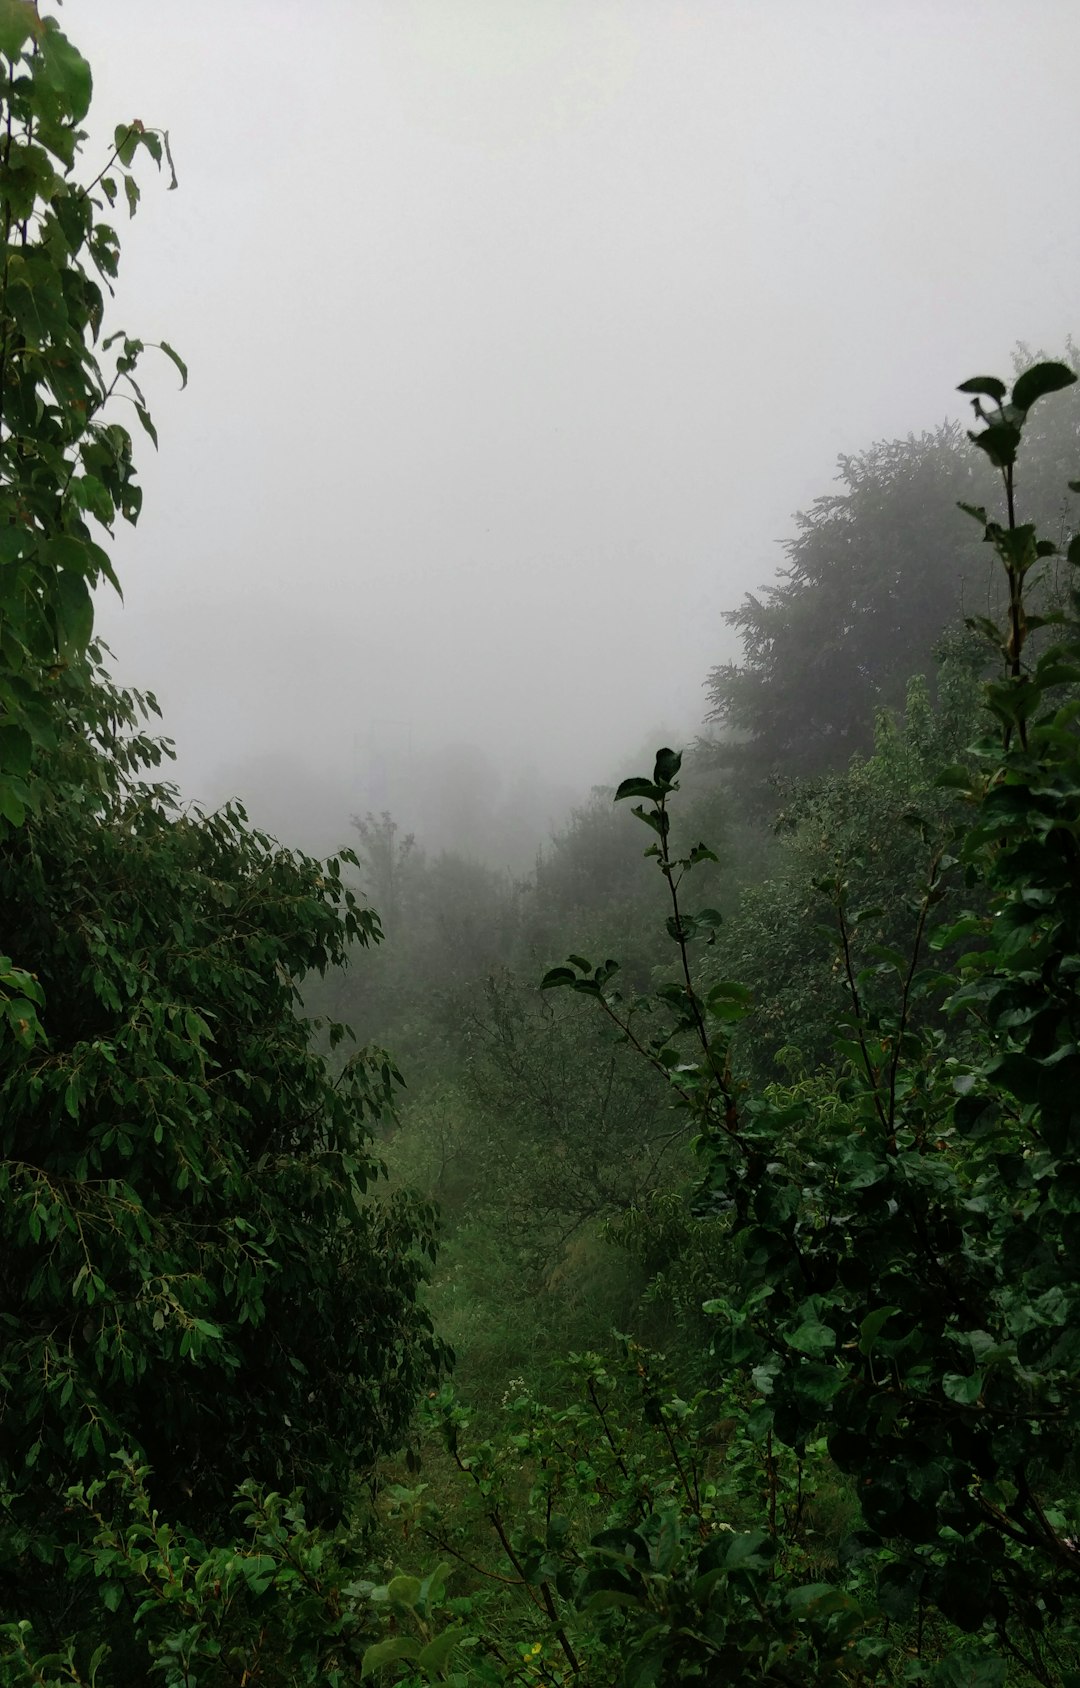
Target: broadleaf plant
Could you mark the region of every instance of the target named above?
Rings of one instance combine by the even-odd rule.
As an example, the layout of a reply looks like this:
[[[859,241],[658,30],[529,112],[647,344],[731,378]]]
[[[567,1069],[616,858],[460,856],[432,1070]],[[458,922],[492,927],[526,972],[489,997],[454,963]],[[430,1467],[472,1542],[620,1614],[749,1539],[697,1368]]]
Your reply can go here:
[[[346,1511],[353,1485],[406,1436],[412,1404],[440,1357],[415,1293],[433,1246],[431,1211],[405,1194],[380,1200],[372,1128],[400,1082],[392,1060],[377,1050],[333,1054],[346,1028],[302,1017],[301,982],[380,938],[379,920],[348,885],[349,853],[319,863],[252,829],[238,804],[208,815],[185,805],[158,773],[169,747],[145,730],[156,703],[115,686],[93,637],[93,587],[115,579],[106,547],[115,519],[137,520],[141,500],[122,400],[157,442],[137,372],[147,343],[123,332],[100,336],[120,244],[106,213],[121,191],[132,212],[139,198],[128,169],[142,152],[172,168],[167,137],[136,122],[117,129],[111,154],[88,182],[77,177],[91,88],[90,69],[53,20],[23,0],[0,4],[0,617],[0,1543],[2,1610],[10,1645],[0,1675],[42,1682],[68,1647],[90,1681],[111,1646],[119,1679],[129,1681],[138,1610],[129,1597],[103,1612],[92,1550],[95,1531],[126,1540],[133,1507],[159,1531],[231,1531],[232,1497],[243,1482],[297,1489],[316,1523]],[[186,382],[183,359],[164,341],[160,349]]]
[[[1036,618],[1028,611],[1043,563],[1058,550],[1017,519],[1016,465],[1032,406],[1076,379],[1064,364],[1029,368],[1012,389],[992,376],[967,381],[979,424],[971,439],[1001,473],[1004,519],[971,507],[1005,576],[1006,622],[977,624],[1002,666],[984,695],[999,732],[941,778],[970,805],[949,850],[934,847],[911,905],[909,946],[861,966],[855,936],[881,912],[850,908],[843,866],[818,888],[833,903],[836,967],[848,987],[848,1022],[837,1043],[837,1101],[815,1117],[812,1100],[793,1110],[775,1091],[751,1097],[732,1071],[729,1017],[749,1010],[736,987],[704,988],[692,948],[709,922],[683,912],[681,884],[694,859],[673,856],[669,843],[678,758],[662,750],[652,777],[624,781],[616,797],[637,796],[671,911],[666,926],[678,952],[672,977],[644,999],[623,999],[611,964],[589,992],[646,1060],[666,1071],[678,1105],[695,1121],[705,1191],[729,1217],[729,1284],[707,1304],[717,1324],[712,1357],[720,1375],[743,1375],[759,1397],[751,1415],[758,1429],[798,1454],[824,1434],[833,1462],[854,1483],[862,1518],[840,1555],[835,1593],[876,1571],[876,1604],[848,1635],[853,1671],[881,1662],[874,1622],[931,1612],[972,1639],[940,1661],[932,1680],[1000,1683],[1014,1664],[1048,1684],[1076,1669],[1080,1622],[1080,1538],[1075,1451],[1080,1435],[1080,772],[1080,590],[1073,584],[1061,609]],[[762,1608],[757,1633],[723,1656],[725,1680],[741,1680],[776,1627]],[[963,876],[979,906],[938,936],[934,908]],[[653,1631],[660,1659],[648,1681],[676,1680],[673,1640]],[[930,941],[952,955],[960,938],[966,952],[944,973],[922,965]],[[822,1591],[791,1587],[791,1609],[808,1609]],[[552,987],[581,983],[558,968],[543,981]],[[701,1633],[709,1622],[701,1580]],[[904,1679],[923,1679],[913,1660]]]

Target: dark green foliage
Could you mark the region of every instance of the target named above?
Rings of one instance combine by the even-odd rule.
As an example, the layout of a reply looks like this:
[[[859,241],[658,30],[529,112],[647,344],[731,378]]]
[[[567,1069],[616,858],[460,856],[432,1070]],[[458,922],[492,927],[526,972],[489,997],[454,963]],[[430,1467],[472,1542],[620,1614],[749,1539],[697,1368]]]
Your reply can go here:
[[[303,975],[332,966],[377,928],[342,882],[339,862],[319,864],[276,847],[229,808],[209,817],[178,811],[166,789],[141,786],[122,771],[121,729],[129,707],[100,681],[77,694],[80,725],[96,742],[73,742],[70,727],[31,775],[32,810],[0,849],[0,894],[13,947],[35,959],[47,1036],[11,1049],[0,1079],[4,1244],[0,1277],[6,1482],[39,1510],[42,1478],[57,1490],[122,1446],[151,1462],[170,1507],[197,1519],[218,1514],[244,1476],[305,1485],[321,1507],[338,1510],[349,1475],[399,1438],[425,1364],[424,1320],[414,1312],[416,1215],[404,1204],[388,1209],[365,1194],[379,1171],[366,1145],[367,1125],[389,1098],[394,1071],[380,1056],[357,1056],[333,1085],[295,1008]]]
[[[27,1623],[0,1625],[2,1681],[41,1688],[112,1682],[161,1682],[172,1688],[259,1681],[273,1688],[301,1688],[314,1682],[340,1688],[371,1676],[392,1661],[408,1661],[424,1682],[441,1681],[460,1641],[470,1641],[456,1615],[472,1603],[447,1597],[448,1563],[442,1562],[420,1578],[400,1573],[374,1581],[369,1575],[369,1544],[356,1531],[312,1529],[299,1499],[242,1486],[230,1538],[219,1545],[165,1519],[152,1507],[144,1469],[126,1459],[108,1480],[78,1486],[69,1493],[70,1510],[80,1520],[83,1545],[71,1555],[72,1579],[97,1586],[102,1615],[98,1628],[125,1636],[124,1656],[118,1659],[108,1642],[72,1644],[42,1656]]]
[[[1080,747],[1071,697],[1080,669],[1080,591],[1054,622],[1058,642],[1028,660],[1026,600],[1053,549],[1016,521],[1013,467],[1031,403],[1064,384],[1069,372],[1055,366],[1022,375],[1011,400],[979,381],[998,408],[981,417],[1005,486],[1007,521],[982,521],[1005,578],[1006,623],[987,632],[1000,652],[1004,674],[984,694],[1001,734],[979,746],[983,772],[956,766],[942,782],[967,793],[973,818],[955,839],[959,859],[938,847],[929,860],[906,951],[883,948],[875,965],[858,965],[855,941],[859,924],[878,915],[852,912],[842,878],[833,884],[837,966],[848,991],[847,1027],[837,1046],[838,1106],[814,1112],[812,1096],[747,1098],[732,1073],[727,1011],[745,1012],[732,986],[698,987],[689,958],[697,923],[682,915],[678,889],[693,862],[671,857],[667,844],[673,773],[662,752],[651,780],[627,781],[622,793],[640,796],[675,915],[668,927],[683,956],[683,983],[657,993],[668,1020],[640,1050],[653,1065],[668,1067],[677,1106],[697,1119],[707,1185],[730,1214],[731,1280],[708,1309],[717,1318],[716,1361],[751,1372],[761,1403],[753,1417],[787,1447],[801,1451],[824,1430],[833,1461],[855,1479],[865,1525],[844,1550],[847,1563],[876,1562],[879,1609],[900,1618],[931,1605],[954,1628],[979,1638],[965,1657],[972,1680],[1003,1681],[1008,1657],[1050,1683],[1053,1663],[1071,1661],[1080,1632],[1080,1503],[1072,1451],[1080,1431],[1076,1382],[1080,1296],[1076,1187],[1080,1187],[1076,976],[1080,966]],[[984,899],[932,942],[973,945],[950,973],[925,967],[925,952],[948,878],[960,870]],[[951,1016],[975,1025],[965,1059],[925,1004],[943,1001]],[[626,1023],[630,1010],[608,974],[590,990],[608,1015]],[[565,968],[550,983],[585,985]],[[944,1661],[934,1679],[954,1680]]]
[[[649,884],[627,815],[612,808],[609,788],[596,788],[588,802],[574,809],[564,826],[548,841],[538,856],[532,893],[522,906],[524,947],[530,960],[572,942],[618,947],[628,965],[640,965],[651,956],[642,952],[649,939],[647,917]]]
[[[668,1114],[665,1091],[605,1029],[577,1014],[571,1001],[545,996],[512,975],[501,971],[459,998],[454,1040],[461,1064],[458,1077],[405,1094],[386,1153],[395,1177],[440,1203],[444,1234],[430,1304],[439,1329],[457,1353],[457,1381],[475,1407],[486,1409],[505,1392],[507,1376],[525,1377],[537,1390],[555,1386],[555,1364],[571,1346],[603,1343],[611,1325],[631,1320],[641,1275],[628,1269],[623,1253],[603,1243],[603,1226],[688,1176],[687,1134]]]
[[[824,1447],[797,1458],[775,1452],[768,1437],[747,1432],[739,1390],[724,1387],[681,1395],[654,1355],[624,1337],[610,1363],[593,1353],[572,1355],[565,1367],[570,1387],[565,1405],[548,1407],[523,1388],[507,1394],[497,1441],[478,1438],[467,1411],[446,1388],[432,1406],[454,1476],[447,1506],[426,1487],[395,1490],[392,1509],[411,1537],[472,1575],[475,1591],[469,1625],[475,1636],[469,1682],[510,1682],[521,1659],[549,1684],[576,1682],[602,1688],[697,1681],[756,1683],[839,1682],[870,1674],[891,1649],[870,1632],[859,1600],[821,1583],[792,1594],[789,1573],[832,1570],[816,1544],[824,1508],[846,1502],[823,1489]],[[503,1667],[485,1675],[484,1658]]]
[[[984,604],[989,562],[954,507],[961,498],[977,503],[990,494],[990,480],[972,459],[961,429],[950,426],[920,437],[875,445],[866,454],[840,460],[841,492],[820,499],[800,518],[781,580],[761,597],[751,595],[725,618],[742,635],[744,661],[716,667],[709,679],[711,717],[732,739],[721,751],[755,783],[774,773],[802,777],[844,766],[854,753],[870,751],[873,719],[881,707],[901,707],[910,675],[930,669],[933,648],[946,627],[968,606]]]
[[[343,1532],[313,1531],[306,1523],[301,1502],[244,1487],[229,1540],[221,1545],[203,1541],[192,1529],[172,1523],[152,1506],[145,1469],[124,1460],[107,1482],[99,1480],[73,1490],[68,1503],[82,1544],[71,1556],[72,1581],[95,1589],[101,1610],[96,1625],[76,1641],[42,1657],[29,1624],[10,1625],[0,1666],[5,1684],[153,1681],[184,1688],[194,1681],[216,1686],[234,1683],[244,1672],[282,1688],[296,1688],[314,1681],[334,1683],[358,1679],[365,1650],[380,1631],[369,1598],[341,1599],[341,1584],[358,1578],[366,1564],[362,1546]]]
[[[298,1011],[301,981],[379,936],[378,921],[343,883],[342,858],[316,863],[251,830],[235,806],[209,816],[181,808],[171,787],[151,781],[165,749],[141,730],[155,704],[112,687],[92,639],[91,584],[112,572],[88,525],[138,515],[128,434],[104,414],[113,393],[127,392],[146,431],[154,433],[132,374],[142,343],[121,337],[115,378],[104,377],[94,353],[103,300],[87,264],[108,282],[116,272],[117,236],[96,214],[122,184],[131,209],[139,196],[125,169],[140,146],[161,162],[166,141],[137,124],[118,130],[107,166],[85,189],[53,165],[73,166],[89,99],[90,71],[54,24],[21,0],[0,7],[1,190],[5,243],[0,312],[0,789],[0,904],[4,917],[0,994],[0,1613],[36,1625],[37,1646],[79,1629],[81,1663],[104,1636],[128,1657],[131,1604],[112,1623],[96,1605],[86,1549],[95,1522],[67,1491],[89,1481],[97,1510],[142,1504],[145,1483],[164,1529],[226,1528],[235,1487],[249,1477],[301,1488],[315,1517],[338,1517],[358,1477],[405,1437],[411,1406],[440,1355],[415,1295],[431,1250],[431,1212],[406,1197],[380,1203],[369,1133],[398,1080],[387,1056],[363,1052],[333,1076]],[[152,1465],[152,1475],[105,1488],[116,1458]],[[324,1027],[332,1048],[345,1029]]]
[[[1080,1009],[1080,539],[1040,539],[1047,473],[1077,439],[1072,369],[1027,357],[1013,382],[974,378],[974,459],[1005,491],[997,519],[950,430],[845,463],[848,492],[806,518],[786,584],[736,613],[751,660],[714,677],[716,707],[767,764],[821,772],[877,725],[868,757],[789,794],[766,879],[725,926],[732,877],[695,824],[734,784],[682,801],[683,758],[668,747],[614,795],[649,835],[636,867],[599,805],[578,814],[523,888],[447,856],[428,863],[387,817],[359,822],[361,853],[316,863],[249,829],[239,809],[189,813],[156,777],[163,749],[141,729],[152,702],[116,692],[99,666],[86,581],[109,570],[86,525],[138,514],[127,436],[102,415],[113,389],[91,354],[102,301],[83,264],[115,274],[117,238],[96,211],[139,193],[127,170],[138,147],[167,158],[165,139],[132,124],[88,191],[52,171],[75,162],[90,73],[59,31],[23,0],[2,0],[0,45],[11,125],[0,129],[6,252],[0,307],[0,489],[11,539],[0,560],[0,1407],[0,1680],[24,1688],[355,1683],[675,1688],[680,1683],[1074,1688],[1080,1677]],[[370,1050],[343,1062],[343,1026],[301,1017],[300,990],[380,935],[345,875],[351,866],[382,896],[402,958],[357,1001],[422,1052],[425,1084],[393,1130],[397,1194],[379,1202],[370,1136],[400,1082],[391,1058]],[[958,489],[999,583],[971,622],[995,671],[977,711],[955,637],[933,703],[915,671],[954,609],[963,548],[928,512]],[[452,1248],[431,1300],[467,1335],[488,1441],[433,1374],[442,1353],[417,1299],[431,1247],[431,1209],[400,1190],[406,1173],[446,1198]],[[681,1382],[634,1337],[554,1368],[552,1352],[617,1312],[670,1333]],[[507,968],[581,912],[585,937],[528,995]],[[663,891],[656,939],[637,930],[642,868]],[[122,336],[117,376],[155,437],[132,374],[142,344]],[[409,1413],[430,1380],[423,1479]],[[622,923],[634,940],[628,967],[612,958]],[[544,1405],[508,1360],[553,1389]]]
[[[661,1086],[644,1080],[627,1050],[594,1026],[585,1029],[569,1005],[540,999],[505,977],[489,980],[481,1010],[465,1024],[466,1086],[484,1142],[476,1172],[485,1178],[474,1201],[489,1223],[515,1239],[518,1259],[533,1272],[557,1265],[563,1249],[576,1232],[623,1211],[655,1187],[666,1158],[677,1152]]]
[[[868,452],[840,460],[841,492],[820,499],[798,519],[798,533],[787,545],[788,563],[778,584],[749,597],[725,618],[742,636],[743,661],[717,666],[708,680],[712,717],[724,734],[714,754],[740,772],[740,791],[763,801],[763,783],[772,776],[801,778],[844,767],[853,754],[871,750],[874,717],[881,707],[901,708],[909,677],[932,670],[932,654],[943,633],[969,614],[994,613],[1001,589],[989,554],[966,526],[955,505],[980,507],[993,496],[993,468],[971,452],[962,429],[952,424],[933,433],[875,445]],[[1033,367],[1052,370],[1059,389],[1080,365],[1076,348],[1068,344],[1068,364],[1036,362],[1023,348],[1016,391],[1030,408],[1016,407],[1025,420],[1024,496],[1030,516],[1059,541],[1071,505],[1064,488],[1080,453],[1080,400],[1070,391],[1057,406],[1034,405]],[[1061,583],[1052,573],[1044,588],[1052,594]],[[997,436],[986,432],[983,450]]]
[[[879,713],[872,755],[791,791],[776,821],[772,837],[761,842],[760,877],[747,888],[702,967],[703,979],[736,976],[752,990],[755,1010],[739,1034],[740,1065],[746,1076],[762,1084],[775,1075],[778,1059],[784,1072],[812,1071],[830,1058],[838,1024],[849,1007],[847,984],[833,942],[833,901],[839,883],[850,907],[862,912],[854,957],[857,966],[885,965],[885,955],[905,950],[912,928],[911,888],[920,884],[935,853],[943,850],[963,809],[957,791],[936,785],[936,772],[957,758],[980,730],[979,688],[973,676],[970,640],[958,641],[944,653],[937,677],[935,709],[922,678],[911,681],[903,714]]]
[[[135,522],[142,498],[133,476],[130,433],[105,410],[114,393],[130,398],[143,429],[157,438],[134,373],[145,345],[121,332],[101,342],[101,353],[110,352],[113,370],[107,370],[94,349],[118,260],[117,233],[100,215],[103,202],[114,203],[121,182],[132,213],[139,195],[129,167],[140,150],[160,164],[168,154],[168,137],[136,122],[117,128],[113,153],[89,188],[71,176],[90,100],[90,69],[52,18],[40,18],[28,0],[7,0],[0,52],[0,196],[4,244],[0,307],[0,711],[0,826],[20,823],[30,796],[26,781],[31,746],[55,740],[48,693],[58,665],[77,671],[93,627],[91,588],[104,578],[117,585],[106,553],[94,536],[120,516]],[[187,378],[181,361],[168,345],[160,348]]]

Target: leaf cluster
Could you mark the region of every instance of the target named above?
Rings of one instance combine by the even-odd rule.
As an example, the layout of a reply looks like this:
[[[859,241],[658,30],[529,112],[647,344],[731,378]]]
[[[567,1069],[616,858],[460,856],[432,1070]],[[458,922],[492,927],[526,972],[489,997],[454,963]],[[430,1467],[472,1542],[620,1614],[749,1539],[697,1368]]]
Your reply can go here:
[[[856,932],[882,911],[852,909],[842,874],[819,888],[832,901],[837,964],[849,1001],[834,1063],[840,1103],[806,1132],[807,1102],[794,1112],[776,1092],[750,1097],[733,1077],[727,1028],[713,1026],[687,961],[693,927],[680,916],[678,885],[689,866],[666,853],[668,781],[633,782],[674,909],[670,929],[684,961],[684,983],[655,995],[676,1016],[669,1035],[695,1044],[693,1060],[670,1063],[677,1106],[694,1111],[707,1184],[728,1207],[733,1255],[730,1285],[713,1303],[716,1363],[750,1377],[759,1398],[754,1420],[796,1453],[824,1433],[832,1460],[856,1482],[863,1523],[842,1552],[845,1563],[874,1565],[879,1611],[905,1615],[929,1606],[974,1642],[966,1657],[974,1680],[1002,1681],[1010,1657],[1042,1681],[1072,1653],[1078,1630],[1080,1503],[1071,1449],[1077,1436],[1080,1293],[1076,1249],[1078,1037],[1075,980],[1080,961],[1078,746],[1073,688],[1080,649],[1080,591],[1053,620],[1058,639],[1029,660],[1025,600],[1038,564],[1057,549],[1016,520],[1012,472],[1030,408],[1075,378],[1061,365],[1026,371],[1006,405],[1003,383],[967,385],[998,406],[976,439],[1003,476],[1006,522],[979,516],[1006,583],[1006,624],[989,632],[1004,657],[1004,675],[986,686],[986,704],[1002,730],[944,778],[973,805],[971,817],[934,856],[912,908],[907,950],[885,947],[865,966],[855,960]],[[962,873],[982,902],[933,937],[941,953],[967,949],[944,971],[923,962],[946,877]],[[937,1011],[918,1019],[924,998],[972,1029],[966,1057],[958,1059]],[[770,1631],[762,1611],[755,1639],[741,1641],[740,1665]],[[608,1014],[620,1013],[602,979],[591,993]],[[843,1577],[828,1586],[843,1608]],[[655,1064],[664,1047],[638,1045]]]
[[[119,240],[100,212],[123,192],[132,211],[139,195],[128,170],[139,151],[171,164],[166,137],[137,123],[118,129],[107,164],[87,186],[74,179],[90,95],[90,70],[56,25],[23,0],[5,0],[0,12],[0,205],[4,243],[0,295],[0,906],[5,911],[0,983],[0,1547],[5,1611],[34,1624],[43,1643],[96,1630],[94,1589],[83,1564],[89,1514],[69,1501],[71,1485],[105,1509],[117,1453],[154,1472],[138,1479],[167,1530],[221,1525],[243,1480],[302,1488],[314,1519],[339,1517],[359,1476],[403,1437],[415,1398],[441,1357],[416,1295],[433,1250],[433,1213],[404,1194],[381,1202],[371,1132],[401,1080],[388,1055],[362,1049],[334,1070],[315,1037],[333,1051],[346,1028],[303,1019],[300,986],[381,936],[377,919],[345,881],[353,855],[316,862],[253,830],[236,804],[212,814],[185,808],[157,772],[170,749],[146,730],[157,704],[111,684],[92,636],[91,587],[112,570],[99,536],[140,511],[128,432],[110,414],[125,399],[154,437],[135,371],[144,343],[123,334],[99,338]]]

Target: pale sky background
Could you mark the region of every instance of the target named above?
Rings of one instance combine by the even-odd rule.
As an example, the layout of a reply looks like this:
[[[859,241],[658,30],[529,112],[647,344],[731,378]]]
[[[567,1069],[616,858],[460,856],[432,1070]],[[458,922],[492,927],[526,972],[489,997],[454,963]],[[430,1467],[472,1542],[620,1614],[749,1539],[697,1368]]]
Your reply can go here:
[[[126,606],[102,601],[100,622],[126,680],[158,691],[186,790],[213,800],[240,789],[263,819],[321,843],[324,820],[342,838],[350,811],[393,800],[400,766],[513,792],[524,775],[577,791],[610,779],[656,733],[690,737],[700,722],[706,671],[737,649],[720,616],[780,567],[793,512],[831,489],[836,456],[962,413],[954,385],[974,372],[1006,372],[1017,339],[1054,353],[1080,325],[1080,6],[1069,0],[418,0],[67,0],[60,21],[95,71],[94,134],[135,116],[170,130],[181,188],[171,194],[139,160],[144,203],[123,238],[121,292],[111,324],[176,345],[192,371],[183,396],[168,365],[144,366],[162,453],[138,437],[146,512],[116,546]]]

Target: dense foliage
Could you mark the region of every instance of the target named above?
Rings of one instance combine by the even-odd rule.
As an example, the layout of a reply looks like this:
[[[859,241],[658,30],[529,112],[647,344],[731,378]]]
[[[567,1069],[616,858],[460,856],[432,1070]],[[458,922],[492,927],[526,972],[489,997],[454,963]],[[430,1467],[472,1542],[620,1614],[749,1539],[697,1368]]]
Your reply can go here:
[[[825,1431],[834,1464],[856,1482],[863,1525],[841,1545],[841,1565],[875,1564],[879,1608],[902,1617],[928,1602],[961,1631],[982,1637],[976,1680],[1000,1681],[1009,1656],[1041,1679],[1080,1642],[1080,1501],[1076,1487],[1077,1176],[1077,854],[1080,831],[1076,684],[1080,677],[1080,589],[1049,619],[1057,638],[1029,664],[1027,604],[1054,545],[1017,521],[1014,470],[1028,413],[1038,400],[1076,380],[1066,365],[1036,364],[1012,389],[988,376],[967,383],[981,426],[972,438],[1003,476],[1006,521],[970,506],[1003,570],[1005,617],[981,624],[1004,670],[986,689],[986,705],[1002,731],[978,745],[976,767],[947,767],[938,782],[965,794],[975,813],[956,835],[957,856],[937,842],[929,852],[905,950],[874,944],[874,965],[856,965],[855,937],[883,911],[852,909],[842,876],[822,884],[833,898],[838,967],[848,994],[847,1026],[837,1045],[840,1107],[814,1114],[803,1097],[745,1097],[731,1071],[729,1023],[747,1012],[744,987],[718,981],[701,993],[692,975],[689,946],[714,924],[712,910],[685,913],[678,890],[699,855],[673,856],[668,811],[680,758],[661,750],[651,779],[625,781],[617,796],[637,796],[672,903],[668,928],[682,959],[682,977],[648,999],[626,999],[613,984],[618,969],[573,958],[544,981],[590,995],[651,1063],[667,1068],[680,1103],[698,1120],[707,1185],[729,1208],[731,1245],[723,1291],[706,1305],[720,1323],[714,1356],[753,1375],[757,1424],[797,1453]],[[713,1625],[704,1612],[693,1620],[717,1671],[753,1669],[755,1680],[788,1681],[792,1654],[764,1624],[734,1650],[727,1616]],[[788,1595],[806,1614],[848,1612],[849,1645],[867,1670],[885,1664],[878,1636],[864,1632],[843,1580]],[[961,866],[990,903],[935,933],[932,924],[949,874]],[[929,999],[978,1028],[965,1059],[942,1024],[917,1024],[915,1006]],[[951,973],[925,966],[926,943],[944,947],[961,936],[972,946]],[[648,1039],[638,1025],[659,1007],[669,1022]],[[1072,540],[1067,561],[1080,564],[1080,539]]]
[[[347,944],[371,937],[375,920],[342,884],[339,863],[318,864],[276,847],[229,808],[209,817],[179,811],[168,790],[139,783],[139,746],[116,739],[126,707],[100,678],[77,694],[78,711],[30,772],[31,814],[0,850],[0,890],[13,949],[34,959],[45,1033],[10,1047],[2,1076],[4,1241],[0,1313],[9,1333],[0,1369],[11,1480],[38,1510],[43,1470],[61,1487],[116,1447],[139,1451],[157,1470],[175,1508],[201,1518],[226,1504],[245,1475],[302,1483],[335,1511],[347,1477],[400,1437],[424,1361],[413,1295],[420,1268],[410,1251],[418,1216],[404,1200],[388,1206],[366,1197],[378,1169],[365,1142],[366,1125],[388,1098],[394,1074],[384,1057],[355,1057],[333,1083],[294,1010],[299,979],[343,960]],[[91,705],[104,712],[87,744]]]
[[[1076,493],[1076,364],[1022,357],[1014,382],[970,380],[976,427],[875,449],[844,466],[847,490],[805,518],[782,586],[736,612],[748,661],[714,675],[714,700],[747,775],[662,748],[652,769],[578,809],[521,882],[403,836],[391,815],[356,818],[357,851],[318,863],[251,829],[239,808],[185,810],[159,772],[168,747],[145,730],[155,703],[117,690],[94,643],[90,583],[111,573],[101,537],[139,512],[129,438],[109,406],[124,387],[153,437],[129,336],[107,377],[95,349],[118,248],[107,205],[136,206],[135,152],[168,160],[165,137],[131,124],[89,186],[74,183],[91,76],[54,21],[9,0],[0,7],[0,192],[6,236],[0,345],[0,908],[0,1683],[48,1688],[159,1681],[173,1688],[356,1683],[672,1688],[682,1683],[1075,1687],[1080,1680],[1080,1114],[1080,595],[1064,485]],[[344,1019],[408,1052],[411,1090],[378,1048],[346,1056]],[[783,807],[762,825],[762,774],[784,773]],[[997,575],[973,604],[956,586],[989,563]],[[460,1350],[455,1385],[438,1375],[447,1337]],[[438,1200],[445,1240],[432,1282],[433,1208]]]
[[[760,801],[759,786],[771,776],[803,777],[841,768],[853,754],[870,750],[876,711],[901,706],[910,677],[934,672],[934,652],[943,631],[966,615],[989,614],[1000,600],[1000,582],[986,551],[956,506],[984,502],[993,494],[991,465],[970,450],[961,427],[950,423],[929,434],[882,443],[839,462],[840,491],[819,499],[800,517],[779,582],[760,595],[750,594],[726,618],[743,640],[743,660],[717,666],[709,677],[710,717],[724,733],[723,759],[741,772],[743,791]],[[1026,449],[1023,488],[1029,517],[1058,538],[1068,515],[1061,496],[1080,451],[1080,401],[1068,394],[1054,416],[1033,418]],[[1067,350],[1074,373],[1080,369],[1076,347]],[[1060,584],[1051,570],[1046,587]],[[1022,349],[1019,363],[1035,361]]]
[[[0,904],[4,912],[0,1062],[0,1567],[6,1617],[33,1617],[42,1640],[71,1625],[86,1599],[78,1571],[79,1518],[65,1498],[72,1482],[108,1479],[118,1455],[150,1464],[153,1502],[189,1525],[221,1523],[245,1478],[301,1487],[318,1515],[339,1516],[354,1481],[404,1438],[414,1399],[438,1355],[415,1293],[431,1243],[427,1211],[405,1196],[380,1202],[369,1130],[397,1080],[386,1056],[358,1054],[334,1077],[297,1012],[300,981],[380,935],[376,918],[343,883],[340,860],[317,864],[252,831],[234,807],[209,816],[181,809],[169,786],[151,782],[163,750],[140,726],[153,704],[111,686],[92,640],[91,582],[110,569],[93,532],[139,514],[128,433],[109,418],[108,400],[126,382],[146,429],[154,430],[131,372],[142,345],[125,338],[115,378],[106,381],[92,348],[101,326],[102,296],[85,263],[107,283],[116,270],[117,236],[97,213],[123,183],[131,210],[139,193],[126,169],[138,144],[160,159],[165,142],[139,125],[118,130],[113,158],[86,189],[70,176],[90,95],[90,70],[54,24],[17,2],[0,13],[6,110],[0,168],[7,243],[0,317],[2,567]]]

